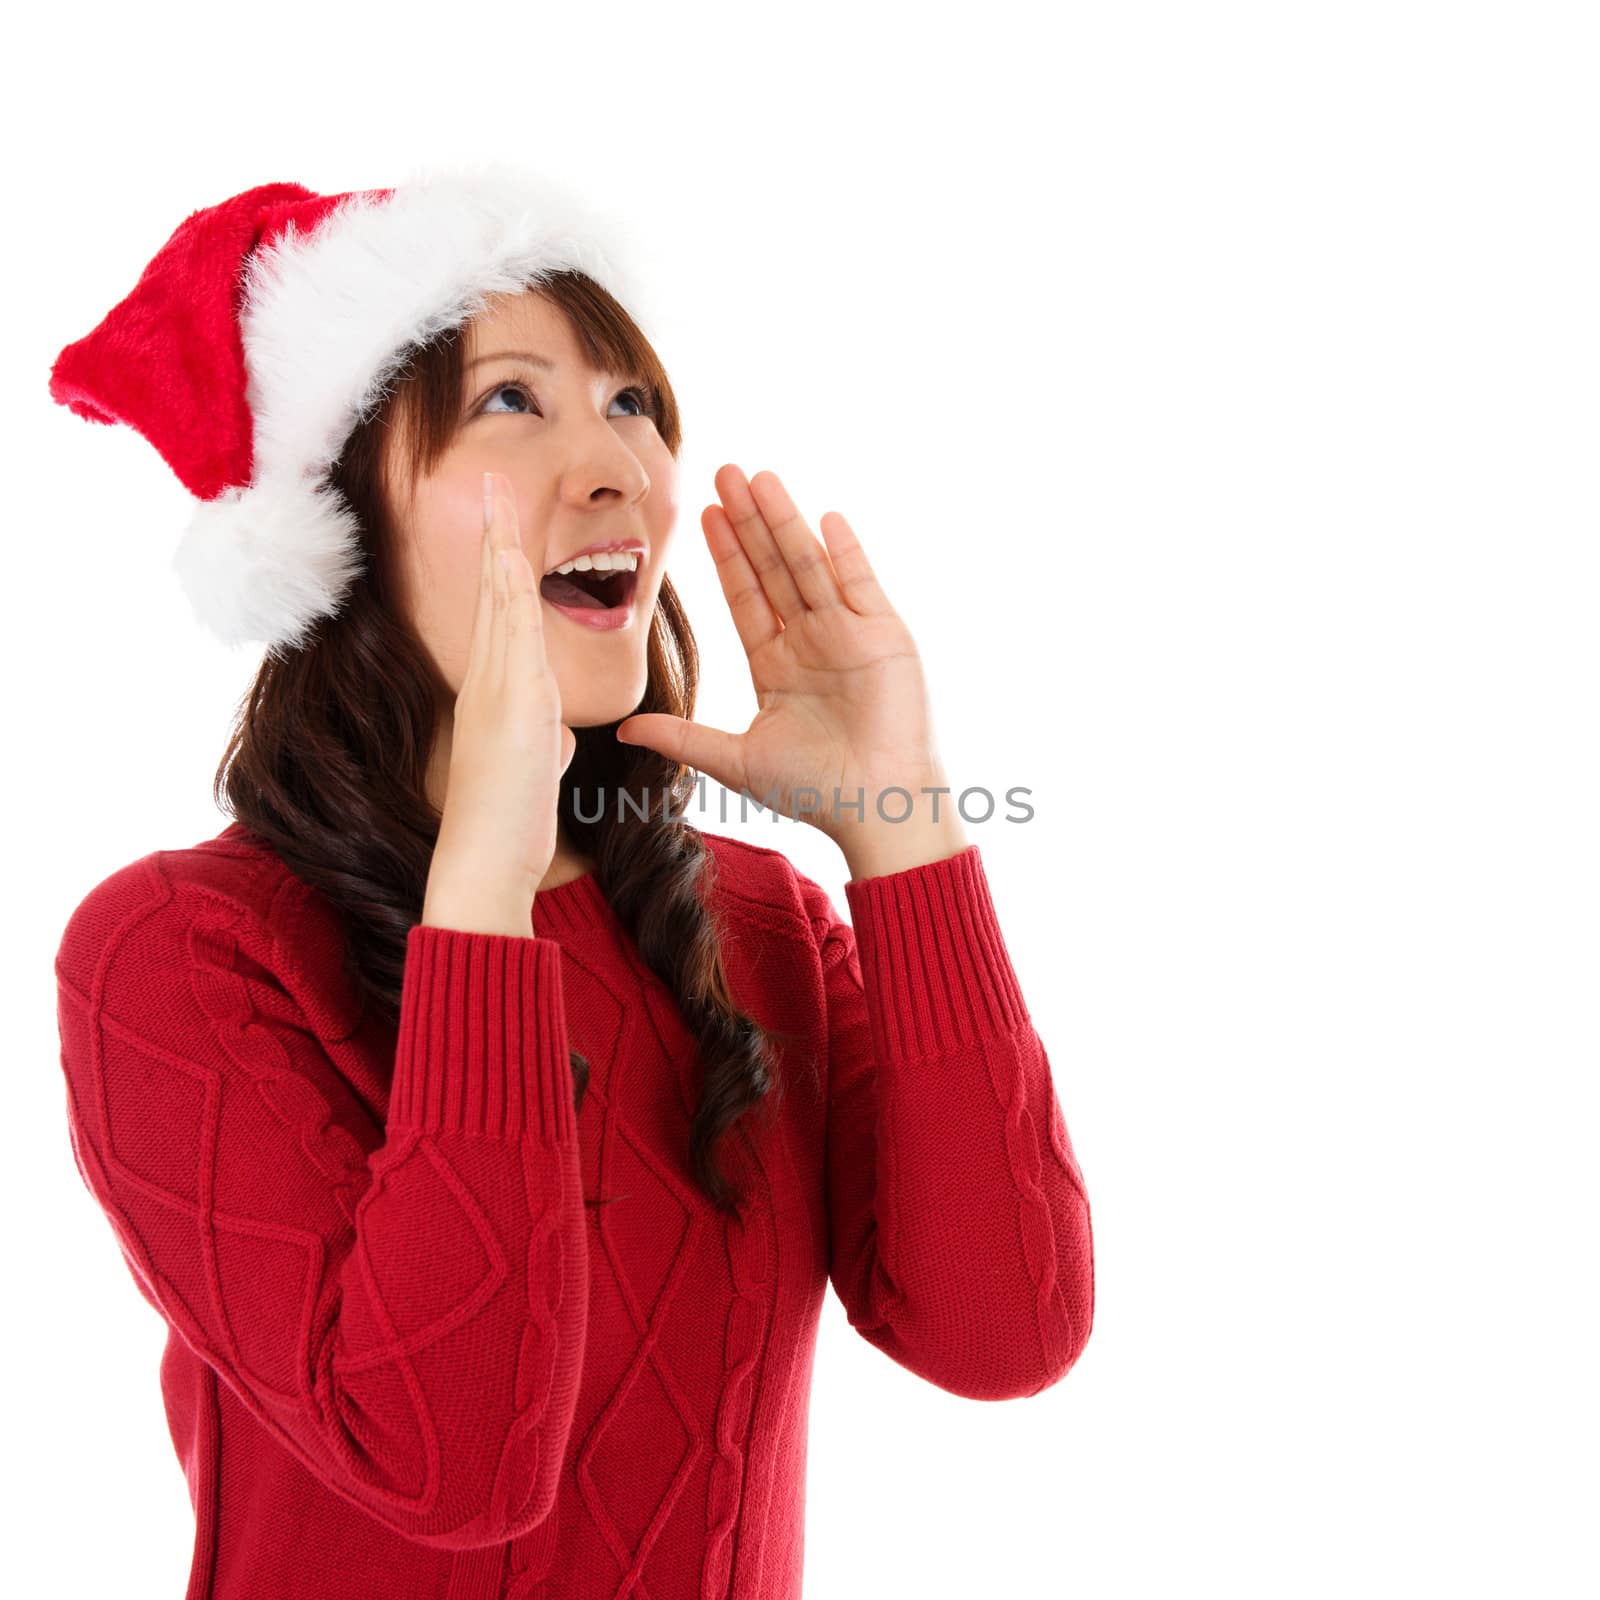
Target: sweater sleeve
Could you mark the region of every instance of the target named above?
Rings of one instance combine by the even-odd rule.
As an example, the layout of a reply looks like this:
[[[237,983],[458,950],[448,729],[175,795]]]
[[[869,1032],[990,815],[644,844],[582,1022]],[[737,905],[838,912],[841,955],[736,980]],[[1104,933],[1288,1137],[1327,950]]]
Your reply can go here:
[[[284,980],[290,956],[253,912],[171,883],[157,854],[109,878],[73,913],[55,963],[70,1137],[81,1178],[107,1215],[140,1291],[281,1445],[330,1489],[413,1542],[448,1549],[496,1544],[535,1528],[551,1511],[579,1388],[587,1317],[587,1247],[558,944],[548,940],[414,925],[408,934],[389,1112],[380,1128],[341,1074]]]
[[[1091,1333],[1094,1297],[1091,1215],[1084,1181],[1057,1101],[1047,1053],[1030,1019],[1000,932],[978,848],[974,845],[947,859],[844,885],[854,927],[840,919],[824,891],[801,874],[802,890],[819,944],[829,1037],[826,1158],[831,1280],[856,1332],[910,1371],[962,1397],[991,1400],[1029,1397],[1058,1381],[1072,1367]]]

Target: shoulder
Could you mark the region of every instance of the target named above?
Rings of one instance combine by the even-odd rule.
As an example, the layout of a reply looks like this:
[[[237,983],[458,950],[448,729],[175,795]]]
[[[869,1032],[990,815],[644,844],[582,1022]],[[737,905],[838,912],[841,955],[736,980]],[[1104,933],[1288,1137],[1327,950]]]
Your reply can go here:
[[[844,922],[824,888],[796,867],[781,850],[700,829],[716,868],[711,902],[727,920],[818,945],[831,928]]]
[[[71,911],[58,944],[53,968],[58,980],[87,999],[102,992],[112,970],[143,988],[164,976],[180,977],[221,955],[235,964],[240,958],[298,991],[312,988],[305,974],[340,965],[343,938],[326,903],[292,872],[263,839],[232,822],[215,837],[186,847],[154,850],[116,869],[94,884]]]
[[[189,847],[154,850],[120,867],[93,885],[72,910],[58,948],[57,964],[75,968],[110,944],[122,941],[144,924],[173,921],[168,912],[204,914],[226,923],[247,923],[263,931],[274,924],[282,897],[292,894],[292,878],[279,860],[250,835],[228,832]]]

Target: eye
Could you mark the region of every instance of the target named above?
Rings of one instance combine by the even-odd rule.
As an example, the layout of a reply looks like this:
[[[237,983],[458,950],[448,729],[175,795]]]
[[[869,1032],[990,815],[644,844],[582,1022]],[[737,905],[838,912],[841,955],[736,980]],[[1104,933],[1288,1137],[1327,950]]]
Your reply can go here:
[[[506,382],[496,385],[479,408],[480,411],[493,411],[492,402],[504,394],[519,394],[530,407],[532,403],[531,395],[520,383]]]
[[[495,386],[477,409],[480,414],[500,415],[537,414],[537,409],[531,393],[524,384],[514,381],[506,381]],[[632,399],[638,409],[630,415],[647,417],[651,415],[651,401],[649,392],[641,386],[633,385],[620,390],[616,396],[616,400]],[[511,392],[522,397],[531,411],[501,410],[492,408],[490,403],[502,395]]]
[[[629,386],[620,391],[616,398],[620,400],[626,397],[632,398],[639,408],[635,415],[649,416],[652,410],[650,394],[640,386]]]

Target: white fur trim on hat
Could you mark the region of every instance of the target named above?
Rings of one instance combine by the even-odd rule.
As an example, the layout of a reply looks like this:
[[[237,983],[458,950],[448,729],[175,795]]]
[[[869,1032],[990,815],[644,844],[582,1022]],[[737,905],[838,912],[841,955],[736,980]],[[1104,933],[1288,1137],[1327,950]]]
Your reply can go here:
[[[510,164],[477,162],[464,167],[434,169],[401,183],[387,199],[353,192],[305,235],[290,227],[246,260],[240,317],[253,436],[253,481],[198,505],[172,563],[194,609],[224,642],[298,646],[317,617],[333,614],[362,565],[358,519],[327,478],[353,428],[378,406],[415,346],[486,311],[488,296],[522,291],[532,278],[564,269],[581,270],[618,299],[651,338],[653,324],[623,231],[607,214],[588,207],[566,185]]]

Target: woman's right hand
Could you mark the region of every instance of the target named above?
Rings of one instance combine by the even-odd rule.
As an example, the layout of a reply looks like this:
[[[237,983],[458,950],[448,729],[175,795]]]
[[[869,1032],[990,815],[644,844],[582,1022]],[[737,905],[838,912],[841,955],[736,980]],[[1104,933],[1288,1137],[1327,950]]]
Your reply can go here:
[[[446,797],[430,872],[422,921],[457,927],[484,923],[484,931],[529,933],[533,898],[553,859],[557,841],[559,784],[576,748],[575,735],[561,720],[559,686],[546,657],[538,579],[521,548],[514,500],[502,474],[485,473],[485,526],[480,547],[480,585],[467,665],[456,700]]]

